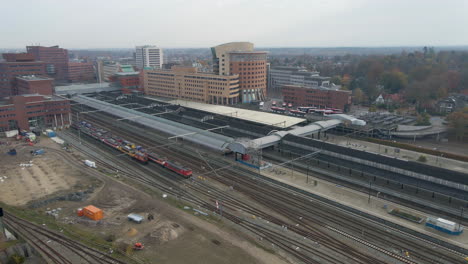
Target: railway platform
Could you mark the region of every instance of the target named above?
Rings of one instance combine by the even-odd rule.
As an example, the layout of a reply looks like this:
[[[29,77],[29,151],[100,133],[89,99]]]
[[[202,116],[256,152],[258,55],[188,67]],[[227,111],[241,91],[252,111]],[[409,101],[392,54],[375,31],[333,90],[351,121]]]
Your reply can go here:
[[[327,142],[335,144],[346,147],[350,147],[356,149],[380,154],[414,161],[418,159],[421,155],[425,156],[427,160],[425,164],[443,168],[461,172],[465,172],[468,171],[468,163],[456,160],[446,158],[417,152],[378,144],[348,137],[329,134],[326,136],[328,137]]]
[[[424,234],[432,236],[439,239],[453,244],[468,249],[468,234],[465,232],[458,236],[453,236],[430,229],[423,224],[414,223],[392,215],[387,212],[397,208],[421,217],[426,217],[430,215],[395,203],[384,200],[382,196],[378,197],[372,195],[369,200],[369,195],[343,186],[328,182],[310,175],[308,176],[300,172],[285,168],[277,168],[262,170],[261,173],[262,175],[303,190],[326,198],[340,203],[375,216],[414,230]]]

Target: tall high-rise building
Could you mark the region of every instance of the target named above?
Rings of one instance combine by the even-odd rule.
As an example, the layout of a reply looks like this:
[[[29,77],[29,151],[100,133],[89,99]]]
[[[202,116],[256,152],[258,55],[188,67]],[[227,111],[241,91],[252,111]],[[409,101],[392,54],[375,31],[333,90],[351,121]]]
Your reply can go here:
[[[145,68],[146,67],[150,67],[156,69],[160,69],[162,68],[163,60],[163,51],[162,49],[155,46],[151,46],[147,45],[145,46],[137,46],[136,49],[135,55],[136,63],[136,67],[140,69],[141,70]]]
[[[3,53],[3,57],[6,61],[0,63],[0,97],[5,97],[14,95],[18,94],[17,83],[16,77],[19,76],[29,75],[44,76],[46,75],[45,68],[45,63],[40,61],[36,61],[33,55],[28,53]]]
[[[267,51],[254,51],[254,44],[247,42],[232,42],[212,47],[213,63],[213,71],[219,75],[230,75],[237,74],[239,75],[240,97],[240,102],[247,103],[254,101],[264,100],[267,94]]]
[[[68,61],[69,59],[68,54],[68,50],[61,48],[58,46],[47,47],[39,46],[27,46],[27,52],[33,54],[35,60],[42,61],[46,63],[46,72],[48,76],[54,79],[59,82],[66,82],[68,79]]]

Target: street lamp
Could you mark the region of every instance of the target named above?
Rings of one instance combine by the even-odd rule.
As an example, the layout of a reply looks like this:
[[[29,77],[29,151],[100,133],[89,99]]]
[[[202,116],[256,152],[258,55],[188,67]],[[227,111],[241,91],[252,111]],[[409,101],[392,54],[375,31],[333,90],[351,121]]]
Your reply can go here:
[[[371,181],[369,181],[369,185],[368,200],[368,204],[370,204],[371,194]]]

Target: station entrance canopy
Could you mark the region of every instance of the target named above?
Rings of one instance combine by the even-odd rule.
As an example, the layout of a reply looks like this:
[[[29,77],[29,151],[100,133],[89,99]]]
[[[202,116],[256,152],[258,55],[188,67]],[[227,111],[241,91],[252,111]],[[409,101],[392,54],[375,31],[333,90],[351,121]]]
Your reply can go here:
[[[304,136],[311,135],[315,133],[319,133],[333,128],[337,126],[343,122],[340,120],[333,119],[331,120],[323,121],[319,121],[303,127],[298,127],[294,129],[287,131],[282,131],[274,132],[270,135],[252,140],[248,141],[230,143],[228,147],[232,151],[243,154],[247,154],[249,148],[263,149],[277,144],[282,140],[282,138],[288,134],[299,136]]]

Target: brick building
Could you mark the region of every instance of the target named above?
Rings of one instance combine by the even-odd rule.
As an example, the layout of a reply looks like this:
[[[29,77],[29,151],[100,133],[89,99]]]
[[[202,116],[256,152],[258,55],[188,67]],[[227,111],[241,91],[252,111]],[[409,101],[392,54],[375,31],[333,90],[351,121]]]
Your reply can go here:
[[[6,98],[5,101],[0,101],[0,131],[6,131],[18,129],[25,130],[29,130],[33,127],[46,128],[50,128],[66,126],[70,124],[71,117],[70,114],[70,102],[69,100],[54,96],[47,96],[36,94],[32,94],[28,95],[22,95]]]
[[[33,54],[23,53],[4,53],[2,55],[5,60],[6,61],[0,62],[0,98],[14,95],[18,94],[16,86],[16,77],[19,76],[29,75],[42,76],[46,76],[45,67],[45,63],[40,61],[35,61]]]
[[[315,88],[311,87],[300,86],[294,85],[283,85],[282,90],[283,100],[288,103],[291,103],[295,106],[313,106],[321,108],[335,108],[340,109],[345,112],[349,110],[351,106],[351,92],[349,91],[335,90],[318,87]]]
[[[69,62],[68,65],[68,82],[76,83],[91,82],[95,82],[96,80],[94,66],[92,62]]]
[[[28,76],[20,76],[16,77],[16,86],[18,95],[25,94],[32,94],[49,95],[53,95],[53,79],[45,77],[39,76],[32,75]]]
[[[222,76],[211,73],[199,73],[195,67],[181,67],[175,66],[170,70],[143,70],[143,84],[145,94],[169,98],[181,99],[199,102],[217,104],[234,104],[238,103],[239,95],[239,75]]]
[[[224,44],[212,48],[213,60],[213,70],[216,74],[223,75],[239,75],[240,98],[240,102],[247,103],[254,101],[265,100],[267,93],[267,52],[263,51],[254,51],[254,47],[253,43],[245,42],[233,42]]]
[[[68,79],[68,62],[69,58],[68,54],[68,50],[61,48],[58,46],[47,47],[39,46],[27,46],[26,48],[28,53],[33,54],[35,60],[39,61],[43,61],[46,65],[46,72],[48,76],[55,79],[55,81],[62,82],[66,82]]]
[[[140,72],[119,72],[114,74],[114,75],[110,77],[110,81],[116,86],[121,88],[122,93],[129,94],[135,91],[143,92],[143,88],[140,88]]]

